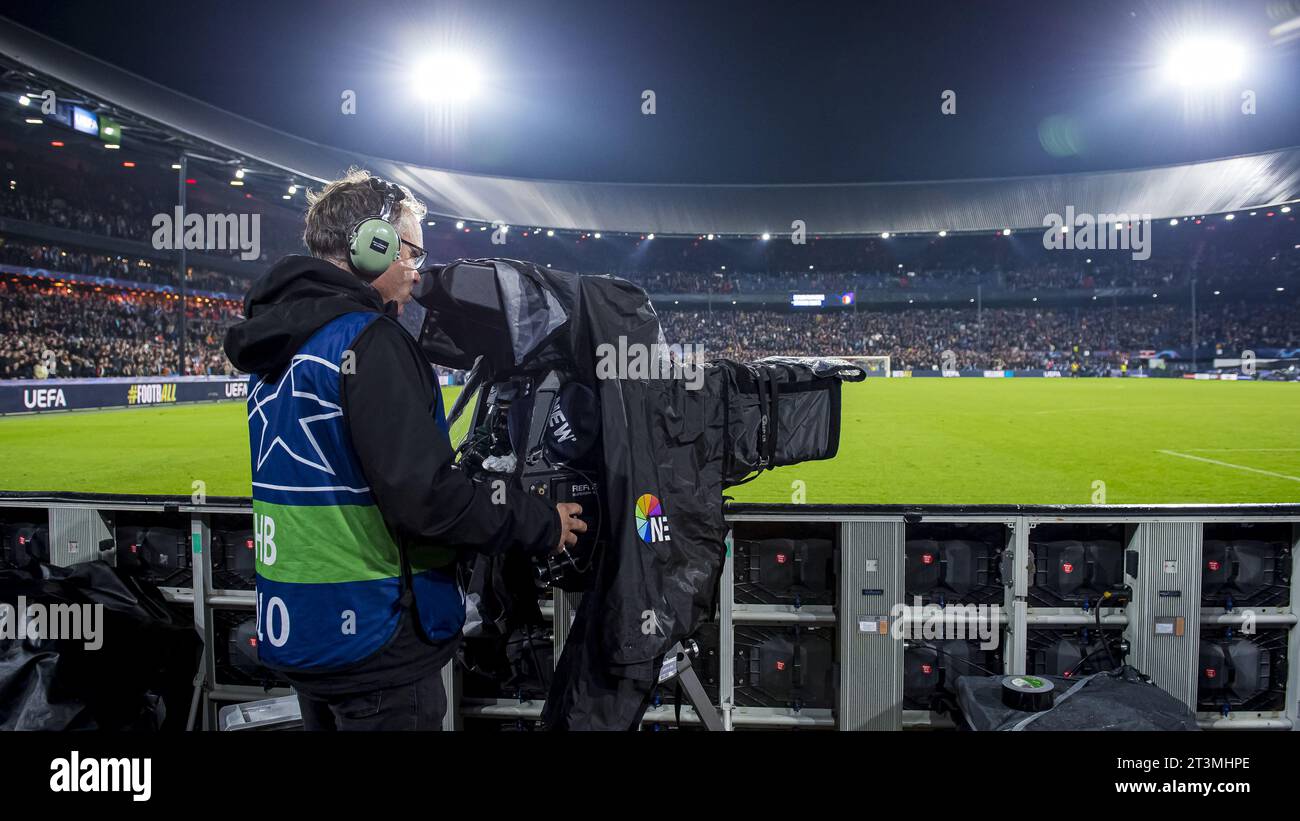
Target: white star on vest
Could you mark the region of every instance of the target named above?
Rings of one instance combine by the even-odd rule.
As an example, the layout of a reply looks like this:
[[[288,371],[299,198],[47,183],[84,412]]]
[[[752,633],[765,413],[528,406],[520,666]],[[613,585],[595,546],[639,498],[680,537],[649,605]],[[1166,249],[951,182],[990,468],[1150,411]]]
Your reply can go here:
[[[304,363],[319,364],[338,373],[339,366],[319,357],[299,354],[295,356],[276,386],[274,392],[263,398],[258,395],[268,383],[261,381],[254,390],[254,406],[247,417],[251,425],[254,416],[260,418],[262,426],[258,446],[256,469],[260,469],[277,447],[296,461],[315,468],[333,476],[335,472],[309,428],[311,424],[342,416],[341,407],[306,391],[299,390],[295,383],[295,370]],[[305,441],[299,441],[292,428],[284,434],[292,441],[292,445],[279,435],[275,436],[270,443],[265,442],[270,425],[262,408],[276,402],[293,402],[299,399],[311,400],[317,403],[314,409],[327,408],[327,412],[298,417],[297,422]],[[313,450],[315,459],[311,458]]]

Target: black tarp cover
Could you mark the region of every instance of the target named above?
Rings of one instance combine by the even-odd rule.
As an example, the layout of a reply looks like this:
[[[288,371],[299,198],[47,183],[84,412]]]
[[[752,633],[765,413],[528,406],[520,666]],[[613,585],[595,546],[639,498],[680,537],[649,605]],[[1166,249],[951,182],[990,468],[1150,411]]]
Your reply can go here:
[[[1131,667],[1126,666],[1117,671],[1100,673],[1082,678],[1043,676],[1056,686],[1054,707],[1040,713],[1023,712],[1006,706],[1001,702],[1001,677],[963,676],[957,684],[959,706],[967,726],[976,730],[1009,731],[1090,730],[1134,731],[1169,730],[1195,731],[1199,729],[1195,715],[1187,706],[1153,684]]]

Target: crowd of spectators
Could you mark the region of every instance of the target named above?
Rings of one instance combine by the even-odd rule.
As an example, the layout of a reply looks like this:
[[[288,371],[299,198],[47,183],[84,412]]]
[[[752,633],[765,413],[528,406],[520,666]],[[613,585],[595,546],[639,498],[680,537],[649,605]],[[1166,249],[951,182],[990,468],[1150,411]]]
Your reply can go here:
[[[179,373],[177,354],[177,298],[163,293],[69,286],[59,288],[27,278],[0,277],[0,378],[52,378],[171,375]],[[186,326],[187,354],[185,374],[224,375],[233,371],[221,348],[225,328],[238,317],[239,303],[193,299],[188,302]]]
[[[1189,313],[1181,306],[1155,304],[1075,308],[913,309],[894,311],[841,310],[828,312],[714,311],[664,311],[660,316],[668,342],[702,344],[705,356],[747,360],[773,355],[889,355],[895,369],[935,369],[943,366],[947,350],[956,368],[1063,368],[1076,361],[1093,366],[1114,366],[1137,358],[1140,351],[1187,347],[1192,334]],[[176,375],[177,296],[158,292],[141,292],[67,284],[61,288],[29,277],[0,277],[0,378]],[[1209,306],[1198,315],[1198,339],[1229,357],[1247,349],[1300,347],[1300,302],[1280,297],[1270,302],[1226,302]],[[221,375],[234,372],[221,347],[225,329],[240,317],[239,302],[191,299],[187,311],[187,374]]]
[[[779,294],[789,292],[821,292],[831,297],[848,291],[863,294],[875,291],[927,291],[984,288],[987,293],[1006,292],[1042,293],[1064,290],[1090,290],[1100,288],[1162,288],[1187,286],[1194,274],[1200,286],[1207,287],[1268,283],[1277,285],[1300,284],[1300,254],[1293,253],[1284,260],[1249,261],[1241,258],[1195,271],[1180,262],[1118,261],[1070,264],[1042,260],[1009,267],[994,265],[964,269],[940,269],[914,270],[901,265],[893,270],[871,270],[847,272],[803,270],[762,273],[745,271],[628,273],[623,276],[654,294]]]
[[[177,287],[176,266],[170,262],[103,253],[7,238],[0,238],[0,264],[41,269],[60,274],[78,274],[111,278],[121,281]],[[250,284],[248,279],[190,266],[187,288],[225,294],[240,297]]]
[[[703,344],[707,355],[751,359],[774,354],[890,355],[896,368],[938,368],[949,350],[957,368],[1053,368],[1075,361],[1118,364],[1145,350],[1187,347],[1193,335],[1186,304],[1115,305],[1108,300],[1082,308],[1029,308],[1030,296],[1049,291],[1115,288],[1184,288],[1196,277],[1201,293],[1217,295],[1198,311],[1199,339],[1231,353],[1250,348],[1300,346],[1295,294],[1300,291],[1300,239],[1294,213],[1238,219],[1231,225],[1183,225],[1161,228],[1149,259],[1135,260],[1126,252],[1087,253],[1046,251],[1035,231],[1007,237],[809,239],[807,246],[737,237],[717,242],[702,238],[550,237],[531,230],[512,233],[510,250],[491,245],[487,232],[454,231],[430,219],[424,240],[433,260],[499,255],[531,259],[566,270],[624,275],[654,295],[823,292],[832,305],[840,292],[859,291],[858,308],[819,312],[679,311],[659,299],[667,340]],[[4,163],[12,181],[0,204],[0,216],[84,234],[85,242],[54,244],[11,234],[0,236],[0,265],[110,278],[137,288],[0,274],[0,378],[172,375],[176,373],[177,297],[149,287],[178,285],[175,262],[165,254],[125,255],[104,250],[97,236],[148,242],[154,214],[171,213],[175,191],[128,177],[108,186],[93,175],[48,167],[21,168],[12,160]],[[187,300],[187,374],[221,374],[232,371],[220,347],[225,329],[236,320],[250,279],[192,266],[185,280],[189,289],[230,295],[233,300]],[[987,294],[1012,291],[1022,296],[1000,300],[1025,307],[872,310],[870,293],[972,289],[979,284]],[[300,226],[278,209],[263,226],[261,271],[284,252],[300,252]],[[195,209],[240,210],[237,194],[195,191]],[[1236,301],[1248,285],[1252,302]]]
[[[949,350],[955,368],[1002,369],[1060,368],[1074,361],[1115,366],[1138,357],[1139,351],[1189,347],[1192,336],[1190,313],[1183,307],[1167,305],[1046,309],[1009,308],[989,309],[920,309],[889,312],[854,310],[812,313],[757,311],[666,311],[660,315],[668,343],[704,345],[705,356],[746,360],[775,355],[889,355],[894,369],[940,369]],[[1200,343],[1234,356],[1247,349],[1300,347],[1300,307],[1294,298],[1267,303],[1226,303],[1210,307],[1199,315],[1197,332]]]
[[[91,168],[75,164],[70,168],[32,163],[31,158],[15,153],[3,154],[8,186],[0,200],[0,217],[104,237],[151,243],[155,232],[154,217],[160,214],[173,215],[177,203],[174,182],[160,186],[157,179],[141,176],[139,181],[119,176],[107,181],[101,166]],[[259,243],[262,263],[272,262],[284,254],[301,252],[301,222],[277,202],[270,205],[223,190],[217,192],[196,188],[189,193],[188,213],[247,213],[260,215]]]

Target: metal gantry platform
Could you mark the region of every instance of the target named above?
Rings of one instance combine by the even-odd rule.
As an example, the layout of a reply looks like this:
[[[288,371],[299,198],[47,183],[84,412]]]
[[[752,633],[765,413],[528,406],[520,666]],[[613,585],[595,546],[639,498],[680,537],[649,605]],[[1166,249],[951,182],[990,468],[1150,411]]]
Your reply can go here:
[[[1031,631],[1101,626],[1122,631],[1131,662],[1172,695],[1196,709],[1201,629],[1252,627],[1285,632],[1286,688],[1281,710],[1199,713],[1204,729],[1300,729],[1300,630],[1296,629],[1300,598],[1295,582],[1300,546],[1300,505],[1102,506],[835,506],[729,504],[732,541],[781,534],[797,539],[811,528],[830,534],[835,546],[834,604],[737,603],[733,551],[729,550],[721,577],[717,618],[717,704],[726,730],[754,727],[860,730],[932,729],[953,726],[948,716],[904,707],[904,643],[892,635],[914,616],[897,608],[906,603],[904,556],[909,531],[921,525],[994,525],[1004,537],[999,613],[970,616],[998,635],[1003,673],[1025,673]],[[200,503],[185,497],[137,497],[100,495],[0,493],[0,521],[38,520],[48,525],[51,563],[63,565],[102,558],[98,547],[115,538],[115,523],[123,515],[188,520],[191,545],[191,584],[163,589],[173,606],[192,608],[195,626],[203,641],[202,663],[196,678],[196,723],[204,729],[215,729],[221,705],[292,694],[287,688],[266,689],[219,680],[214,614],[222,610],[255,613],[254,592],[213,586],[212,522],[252,516],[251,501],[237,498],[210,499]],[[735,666],[737,628],[813,628],[830,631],[834,637],[835,691],[832,706],[757,706],[740,699]],[[1124,580],[1132,594],[1122,607],[1088,608],[1044,605],[1033,597],[1032,533],[1046,527],[1067,534],[1074,525],[1112,525],[1125,541]],[[1203,605],[1201,586],[1204,532],[1207,526],[1247,527],[1268,523],[1288,535],[1291,563],[1289,597],[1273,606],[1246,609]],[[464,698],[454,662],[443,671],[450,699],[445,728],[459,729],[466,718],[533,721],[542,714],[540,700]],[[554,591],[542,611],[551,620],[555,654],[560,655],[579,597]],[[697,726],[701,720],[692,707],[663,704],[649,709],[643,722]]]

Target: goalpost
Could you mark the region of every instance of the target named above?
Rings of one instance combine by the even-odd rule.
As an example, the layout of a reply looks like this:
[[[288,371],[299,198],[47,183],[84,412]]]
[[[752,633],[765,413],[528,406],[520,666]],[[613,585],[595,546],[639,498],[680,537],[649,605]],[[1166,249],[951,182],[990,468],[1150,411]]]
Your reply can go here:
[[[841,359],[861,367],[870,374],[875,374],[885,377],[892,376],[891,365],[891,357],[887,355],[873,355],[869,356],[859,355],[833,355],[832,358]]]

